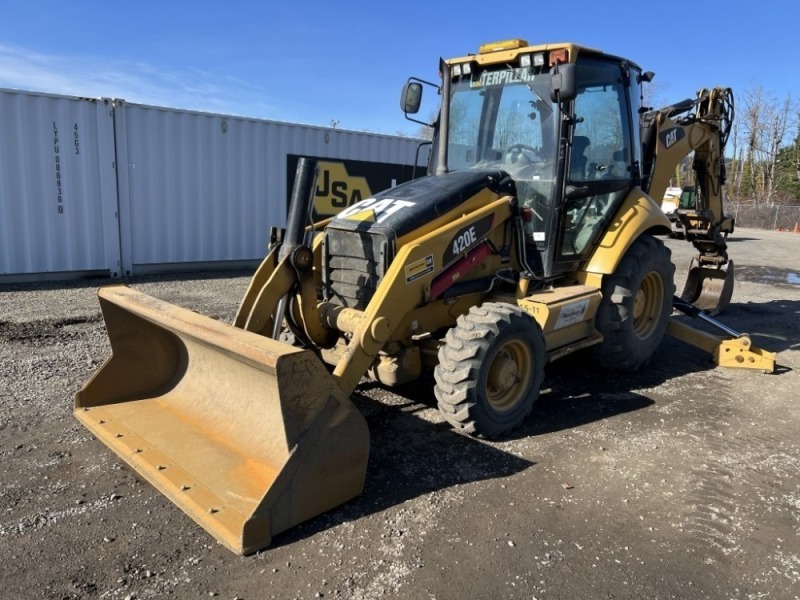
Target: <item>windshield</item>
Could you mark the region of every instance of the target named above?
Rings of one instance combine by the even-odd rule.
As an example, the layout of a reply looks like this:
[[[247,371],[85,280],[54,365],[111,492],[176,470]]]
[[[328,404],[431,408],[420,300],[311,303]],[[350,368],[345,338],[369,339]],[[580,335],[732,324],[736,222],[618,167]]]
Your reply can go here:
[[[528,231],[538,243],[544,241],[556,171],[557,137],[557,107],[549,99],[549,75],[540,68],[516,68],[505,66],[497,66],[486,70],[474,72],[472,76],[453,81],[449,114],[447,164],[449,171],[476,168],[500,169],[506,171],[515,181],[520,204],[533,210],[535,218]]]
[[[548,163],[551,169],[555,152],[555,140],[554,113],[556,109],[549,100],[549,77],[545,74],[535,74],[527,68],[504,68],[493,71],[486,70],[452,84],[449,126],[448,166],[450,170],[471,168],[500,167],[517,171],[536,163]]]

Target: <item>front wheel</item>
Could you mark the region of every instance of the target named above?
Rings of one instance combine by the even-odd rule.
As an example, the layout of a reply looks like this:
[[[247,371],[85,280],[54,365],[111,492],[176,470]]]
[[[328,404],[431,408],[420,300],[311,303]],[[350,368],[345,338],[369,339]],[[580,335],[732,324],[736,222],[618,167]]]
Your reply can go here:
[[[473,308],[468,313],[459,317],[456,326],[446,333],[445,344],[439,349],[439,364],[434,371],[436,396],[439,409],[447,421],[457,429],[473,435],[492,439],[502,436],[520,425],[531,411],[544,377],[545,343],[541,328],[529,315],[517,307],[509,304],[488,302]]]
[[[674,276],[675,268],[671,261],[671,252],[660,239],[645,235],[636,240],[628,250],[620,262],[615,273],[604,277],[602,285],[602,299],[597,313],[595,325],[605,338],[603,342],[590,349],[594,359],[602,366],[609,369],[627,371],[638,369],[649,361],[663,339],[672,309],[672,299],[675,293]]]

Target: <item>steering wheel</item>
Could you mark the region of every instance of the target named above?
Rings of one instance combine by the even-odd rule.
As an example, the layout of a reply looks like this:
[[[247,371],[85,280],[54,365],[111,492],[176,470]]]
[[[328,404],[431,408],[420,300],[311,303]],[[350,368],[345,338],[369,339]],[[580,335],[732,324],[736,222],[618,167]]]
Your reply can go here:
[[[519,151],[519,156],[514,162],[508,161],[513,166],[518,177],[525,178],[536,178],[543,174],[548,172],[551,164],[542,157],[539,150],[531,146],[523,144],[514,144],[506,148],[506,154]]]
[[[530,162],[540,162],[539,151],[535,148],[531,146],[523,144],[513,144],[506,149],[507,152],[511,152],[517,148]],[[535,160],[531,160],[531,157],[524,153],[527,151],[534,155]]]

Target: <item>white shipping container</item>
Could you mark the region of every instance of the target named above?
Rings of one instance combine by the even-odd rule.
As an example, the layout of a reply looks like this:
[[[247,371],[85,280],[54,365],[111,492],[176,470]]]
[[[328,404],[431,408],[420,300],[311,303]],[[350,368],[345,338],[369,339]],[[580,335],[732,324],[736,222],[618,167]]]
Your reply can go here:
[[[111,100],[94,100],[0,89],[0,261],[0,277],[33,273],[55,275],[72,271],[105,273],[113,276],[119,273],[120,250],[117,216],[116,176],[114,168],[114,133]]]

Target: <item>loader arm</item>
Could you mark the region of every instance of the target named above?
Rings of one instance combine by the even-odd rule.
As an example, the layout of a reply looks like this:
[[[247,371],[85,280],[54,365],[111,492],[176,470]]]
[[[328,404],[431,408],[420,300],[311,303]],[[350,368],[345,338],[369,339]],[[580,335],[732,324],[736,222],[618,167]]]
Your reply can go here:
[[[643,173],[642,189],[658,202],[663,198],[672,175],[682,159],[694,151],[693,168],[697,185],[697,202],[695,208],[681,208],[676,211],[684,229],[686,239],[699,251],[690,266],[690,272],[681,298],[711,313],[719,312],[729,303],[733,288],[733,272],[727,251],[726,236],[734,231],[734,219],[724,213],[723,187],[725,182],[724,150],[734,115],[732,91],[728,88],[699,89],[695,100],[688,100],[642,115]]]

